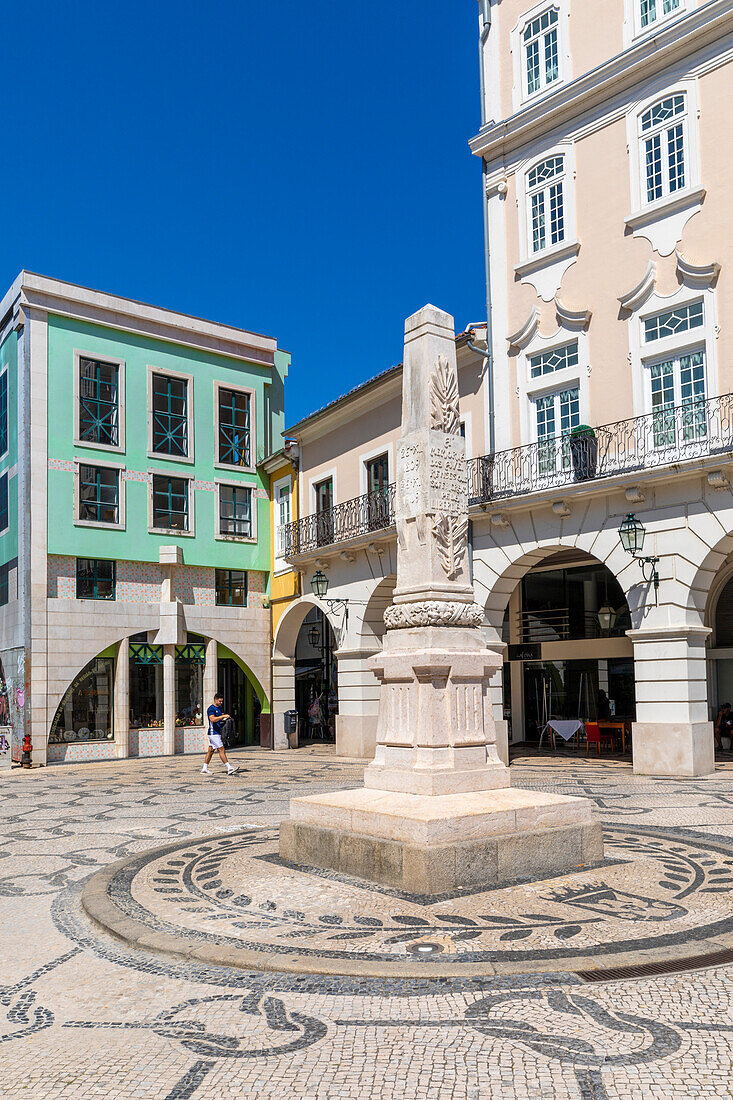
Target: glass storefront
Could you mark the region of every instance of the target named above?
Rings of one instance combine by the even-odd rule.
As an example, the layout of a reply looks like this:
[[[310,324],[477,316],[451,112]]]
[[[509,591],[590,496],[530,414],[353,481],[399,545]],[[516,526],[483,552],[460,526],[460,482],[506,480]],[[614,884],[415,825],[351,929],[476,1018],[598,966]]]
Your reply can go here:
[[[129,690],[130,724],[131,728],[163,728],[163,650],[161,646],[149,645],[144,633],[130,638],[129,655]]]
[[[635,716],[635,694],[633,658],[614,659],[553,661],[526,663],[524,667],[524,687],[525,735],[527,740],[536,741],[549,719],[568,719],[594,720],[611,718],[633,720]]]
[[[114,657],[107,656],[94,658],[79,674],[67,690],[56,712],[49,736],[49,744],[55,744],[92,741],[114,740],[113,711],[114,677]]]
[[[175,658],[176,700],[176,726],[203,726],[203,684],[206,652],[204,639],[198,636],[189,634],[185,645],[176,647]]]

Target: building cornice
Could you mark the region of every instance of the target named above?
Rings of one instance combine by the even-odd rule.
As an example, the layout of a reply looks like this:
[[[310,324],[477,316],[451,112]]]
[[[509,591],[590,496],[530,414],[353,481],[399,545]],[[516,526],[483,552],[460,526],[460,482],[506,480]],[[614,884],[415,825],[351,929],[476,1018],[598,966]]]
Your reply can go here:
[[[13,290],[24,312],[32,311],[66,317],[112,329],[134,333],[248,362],[271,369],[277,349],[276,339],[226,325],[39,275],[23,271],[4,301]]]
[[[654,36],[642,40],[600,65],[498,123],[489,121],[468,144],[472,152],[490,162],[503,156],[589,110],[607,102],[613,96],[623,92],[644,79],[714,42],[733,29],[733,11],[729,0],[711,0],[686,16],[659,30]]]

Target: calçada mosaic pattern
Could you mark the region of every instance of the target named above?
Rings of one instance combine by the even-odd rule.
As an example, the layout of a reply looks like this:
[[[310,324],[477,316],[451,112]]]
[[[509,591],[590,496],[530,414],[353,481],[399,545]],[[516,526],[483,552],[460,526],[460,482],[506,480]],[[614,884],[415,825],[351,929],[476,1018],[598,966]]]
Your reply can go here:
[[[275,954],[357,962],[395,961],[406,956],[441,956],[441,962],[507,964],[526,963],[529,969],[583,967],[630,953],[676,948],[733,934],[733,843],[692,838],[669,843],[663,834],[628,828],[607,831],[605,865],[533,883],[473,892],[431,901],[326,872],[281,863],[274,839],[252,831],[227,839],[181,847],[163,855],[137,858],[119,871],[107,890],[121,912],[151,929],[192,936],[196,940]]]

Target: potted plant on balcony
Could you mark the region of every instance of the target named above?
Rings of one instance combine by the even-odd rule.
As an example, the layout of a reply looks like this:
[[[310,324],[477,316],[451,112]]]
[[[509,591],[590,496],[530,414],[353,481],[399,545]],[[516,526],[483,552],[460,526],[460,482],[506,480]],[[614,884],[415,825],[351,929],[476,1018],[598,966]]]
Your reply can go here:
[[[577,482],[593,479],[596,475],[598,452],[598,443],[594,429],[587,425],[579,425],[571,430],[569,443],[574,473],[574,478]]]

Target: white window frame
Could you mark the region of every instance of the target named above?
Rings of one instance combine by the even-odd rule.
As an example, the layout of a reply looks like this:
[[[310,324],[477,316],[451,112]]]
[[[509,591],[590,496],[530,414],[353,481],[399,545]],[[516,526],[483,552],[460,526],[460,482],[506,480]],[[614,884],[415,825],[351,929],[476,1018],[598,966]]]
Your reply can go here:
[[[124,473],[126,469],[125,464],[107,461],[95,458],[77,457],[74,461],[74,483],[73,490],[74,512],[74,526],[92,528],[104,530],[126,530],[126,498]],[[84,520],[80,519],[80,507],[81,503],[80,490],[80,465],[113,469],[118,471],[118,520],[117,524]]]
[[[673,295],[662,296],[654,291],[648,295],[632,316],[629,325],[630,351],[629,357],[632,367],[632,382],[634,406],[634,414],[638,416],[652,413],[647,367],[653,363],[704,347],[705,357],[706,399],[720,395],[717,364],[717,307],[715,290],[711,286],[703,287],[683,284]],[[703,326],[657,340],[645,341],[644,321],[650,317],[665,311],[690,304],[703,301],[704,319]]]
[[[537,151],[517,168],[516,179],[520,261],[513,269],[523,282],[530,283],[544,301],[551,301],[559,289],[565,272],[576,260],[581,246],[577,238],[575,185],[576,169],[574,142],[567,142]],[[537,252],[532,252],[532,232],[529,178],[532,171],[545,161],[555,157],[563,157],[563,189],[564,239]]]
[[[125,374],[126,360],[98,351],[92,351],[74,348],[73,353],[73,393],[74,407],[73,418],[74,446],[82,449],[103,451],[109,453],[125,453],[125,427],[126,423],[125,410]],[[105,444],[82,441],[80,436],[80,362],[82,358],[113,364],[118,367],[118,446],[113,446]]]
[[[190,373],[176,371],[147,364],[147,412],[148,424],[147,457],[154,460],[179,464],[193,465],[195,460],[194,437],[194,376]],[[184,456],[167,455],[153,450],[153,374],[187,381],[187,436],[188,454]]]
[[[359,455],[359,467],[360,495],[366,495],[369,491],[367,477],[367,463],[371,460],[386,454],[388,463],[388,483],[395,481],[395,470],[393,454],[393,444],[390,442],[381,445]],[[325,480],[322,477],[319,481]]]
[[[624,47],[626,48],[632,44],[634,40],[659,32],[663,28],[688,14],[698,6],[698,0],[681,0],[678,8],[668,13],[663,12],[663,0],[656,0],[659,13],[655,19],[646,26],[642,26],[641,17],[641,0],[624,0]]]
[[[10,528],[10,471],[6,469],[0,473],[0,481],[5,479],[7,483],[8,507],[7,513],[8,517],[8,521],[6,525],[0,529],[0,536],[6,533]]]
[[[535,257],[562,247],[566,242],[566,222],[565,218],[567,186],[567,161],[565,155],[561,153],[543,159],[527,170],[525,191],[526,197],[526,210],[525,208],[528,257]],[[560,186],[562,227],[562,236],[556,241],[552,242],[552,198],[550,194],[551,189]],[[539,195],[543,197],[544,209],[544,244],[535,248],[533,201]],[[531,175],[550,161],[559,161],[561,165],[560,170],[539,184],[532,184]]]
[[[285,560],[283,555],[280,551],[280,530],[283,525],[280,523],[279,508],[282,491],[287,485],[289,497],[289,511],[290,519],[286,522],[292,522],[293,488],[292,476],[288,475],[274,482],[272,487],[273,507],[273,573],[277,575],[290,571],[291,567]]]
[[[256,391],[251,387],[230,382],[218,380],[214,382],[214,445],[213,464],[215,469],[231,472],[236,471],[254,473],[256,469],[257,418]],[[235,466],[231,464],[222,463],[218,460],[219,444],[219,392],[222,389],[234,391],[248,395],[250,403],[250,466]]]
[[[671,86],[659,87],[643,101],[633,104],[627,114],[627,136],[631,177],[631,213],[624,219],[635,235],[648,238],[654,249],[662,255],[670,255],[681,238],[687,221],[700,209],[705,196],[701,181],[699,142],[699,107],[698,82],[695,78],[681,81]],[[644,115],[660,101],[681,94],[685,96],[685,114],[678,117],[683,121],[685,149],[685,187],[649,201],[647,195],[644,143],[649,135],[641,132],[641,121]],[[663,134],[672,123],[670,119],[661,130]],[[666,142],[663,142],[663,155],[666,159]]]
[[[150,475],[148,486],[148,533],[178,538],[195,538],[195,501],[194,474],[186,471],[168,469],[152,469],[148,471]],[[168,528],[158,528],[153,526],[153,476],[183,479],[186,483],[188,493],[187,497],[189,528],[186,532]]]
[[[215,511],[214,522],[215,532],[214,536],[217,541],[252,544],[257,542],[257,521],[258,503],[256,495],[256,487],[246,482],[229,479],[216,479],[215,484]],[[220,492],[222,487],[228,487],[249,490],[251,497],[250,509],[252,533],[250,536],[245,536],[223,533],[220,528]]]
[[[538,442],[535,409],[536,398],[578,386],[579,391],[580,409],[580,423],[589,421],[589,378],[591,371],[589,360],[589,344],[587,331],[559,327],[553,335],[544,337],[536,330],[534,336],[522,349],[517,361],[518,377],[518,392],[520,400],[520,423],[521,439],[524,444]],[[533,356],[559,348],[575,342],[578,344],[578,364],[531,379],[530,361]]]
[[[642,362],[645,377],[644,381],[646,406],[649,416],[655,412],[652,401],[652,377],[651,372],[653,367],[662,363],[671,361],[673,365],[672,379],[673,383],[673,408],[677,409],[682,406],[680,360],[687,355],[702,352],[703,356],[704,380],[704,401],[710,398],[707,348],[703,339],[699,337],[697,342],[682,347],[676,346],[667,352],[657,351],[652,355],[645,356]],[[700,333],[699,329],[691,331]]]
[[[310,513],[315,515],[317,506],[317,498],[316,487],[323,482],[330,478],[332,481],[332,506],[335,507],[338,502],[337,491],[337,467],[333,467],[322,471],[313,476],[309,477],[308,484],[308,498],[311,504]]]
[[[559,400],[561,393],[573,389],[578,389],[578,424],[587,422],[587,417],[584,416],[583,401],[583,393],[578,379],[573,379],[563,384],[556,383],[533,392],[530,398],[530,415],[532,438],[532,443],[537,444],[554,439],[565,438],[560,430],[560,409]],[[555,407],[555,422],[556,430],[554,436],[539,437],[537,419],[537,401],[546,398],[553,398]],[[561,473],[567,468],[558,461],[554,471],[540,471],[542,476],[549,476],[553,473]]]
[[[514,82],[512,99],[514,111],[548,95],[571,79],[571,60],[569,46],[569,0],[545,0],[522,14],[512,30],[510,36],[513,59],[513,72]],[[538,90],[528,93],[527,82],[526,55],[524,39],[524,31],[530,23],[552,8],[558,12],[557,30],[558,34],[558,78],[547,85],[542,81]],[[541,60],[544,61],[543,49],[541,47]]]
[[[9,366],[5,365],[0,370],[0,379],[6,375],[6,389],[7,411],[7,423],[6,446],[5,450],[0,453],[0,461],[9,453],[10,445],[10,377]]]

